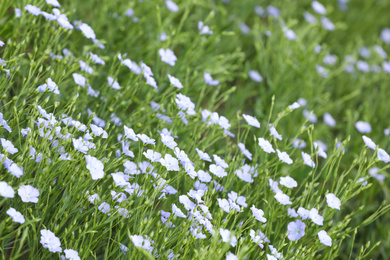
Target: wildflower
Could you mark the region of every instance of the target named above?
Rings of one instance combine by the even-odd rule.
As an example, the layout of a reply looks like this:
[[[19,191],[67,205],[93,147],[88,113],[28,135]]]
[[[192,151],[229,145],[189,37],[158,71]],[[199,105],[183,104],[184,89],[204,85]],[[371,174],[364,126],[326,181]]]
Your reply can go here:
[[[177,145],[177,143],[175,142],[173,137],[168,135],[163,134],[159,134],[161,135],[161,140],[164,145],[169,148],[173,150]]]
[[[377,145],[368,137],[364,135],[362,137],[364,142],[367,147],[373,150],[375,150]]]
[[[215,175],[220,178],[222,178],[226,176],[227,176],[227,174],[223,167],[213,164],[212,163],[209,167],[209,171]]]
[[[317,118],[313,111],[309,112],[308,110],[303,110],[303,115],[308,121],[312,123],[316,123],[317,122]]]
[[[163,48],[159,49],[159,54],[161,58],[161,61],[166,63],[171,66],[174,66],[177,59],[177,58],[172,50],[168,49],[161,49]]]
[[[230,252],[228,252],[228,254],[226,256],[226,260],[239,260],[239,258],[237,256]]]
[[[250,31],[251,30],[250,27],[243,22],[240,22],[238,25],[240,29],[243,34],[248,34]]]
[[[269,142],[270,141],[268,141],[263,138],[258,138],[259,144],[259,145],[262,149],[264,151],[268,153],[275,153],[275,151],[272,146]]]
[[[50,79],[52,78],[48,78],[47,83],[44,84],[39,86],[37,89],[38,92],[45,92],[47,89],[50,92],[52,92],[57,95],[60,94],[58,87],[55,82]]]
[[[86,166],[86,167],[90,172],[92,179],[95,180],[100,179],[104,177],[104,165],[101,161],[94,157],[89,155],[86,155],[85,157],[87,165]]]
[[[212,35],[213,33],[212,29],[211,31],[209,27],[209,26],[204,25],[203,21],[199,21],[198,24],[198,29],[202,35],[207,34],[208,34]]]
[[[55,7],[60,7],[61,6],[57,0],[46,0],[46,3]]]
[[[326,113],[323,115],[323,119],[326,124],[331,127],[335,127],[336,123],[335,119],[328,113]]]
[[[379,181],[384,181],[384,180],[386,176],[384,174],[380,174],[376,173],[380,170],[378,167],[372,167],[374,168],[370,168],[369,171],[370,176],[372,176],[374,178]]]
[[[366,61],[362,61],[360,60],[358,61],[357,61],[356,65],[358,70],[366,73],[370,71],[370,66]]]
[[[30,185],[20,185],[18,189],[18,194],[21,198],[22,201],[26,203],[29,202],[36,203],[38,202],[39,190],[35,188]]]
[[[72,249],[65,249],[64,251],[65,255],[65,259],[78,260],[80,260],[81,259],[78,254],[78,252]]]
[[[241,180],[246,182],[251,183],[254,181],[252,177],[252,175],[251,168],[247,165],[245,165],[241,168],[243,169],[237,169],[235,172],[235,173]]]
[[[302,149],[306,147],[306,142],[303,140],[296,138],[298,139],[294,139],[293,141],[293,145],[295,148]]]
[[[49,230],[45,230],[45,229],[40,231],[41,235],[41,239],[40,242],[44,248],[46,248],[51,252],[55,253],[58,252],[62,252],[61,243],[59,239],[59,238],[56,237],[54,233]]]
[[[302,219],[305,220],[308,218],[309,218],[310,214],[310,211],[302,207],[299,207],[297,212]]]
[[[264,216],[264,212],[260,209],[258,209],[253,205],[252,204],[251,210],[253,215],[255,219],[263,223],[266,223],[267,219],[262,216]]]
[[[294,222],[290,222],[288,225],[287,230],[288,228],[288,238],[290,241],[294,241],[298,240],[304,236],[305,232],[305,223],[304,223],[299,219]]]
[[[196,152],[197,150],[198,155],[200,158],[202,160],[211,162],[212,161],[210,156],[205,152],[201,151],[200,149],[196,148]]]
[[[194,109],[195,109],[195,105],[191,100],[190,98],[180,93],[176,95],[175,101],[179,109],[180,109],[184,111],[189,115],[195,115],[196,113]]]
[[[172,76],[169,74],[168,73],[168,77],[171,84],[175,87],[179,89],[183,88],[183,86],[181,82],[176,78]]]
[[[316,142],[313,142],[314,147],[317,152],[319,156],[323,157],[325,160],[327,157],[327,156],[326,152],[327,148],[323,143],[319,141],[314,141]]]
[[[258,82],[262,82],[263,79],[259,72],[258,72],[254,70],[250,70],[248,73],[249,76],[253,81]]]
[[[247,123],[251,126],[258,128],[260,128],[260,124],[258,120],[257,121],[256,117],[253,117],[249,115],[243,114],[243,116]]]
[[[220,157],[219,156],[214,154],[213,156],[214,160],[218,166],[220,166],[225,169],[228,168],[228,164]]]
[[[122,243],[120,246],[120,250],[123,251],[124,256],[127,252],[129,250],[127,249],[129,248],[124,245]]]
[[[93,124],[90,124],[91,129],[94,135],[98,137],[101,136],[105,139],[108,138],[108,133],[104,130],[102,130],[104,129]]]
[[[361,121],[357,121],[359,122],[356,122],[355,126],[357,130],[361,133],[371,133],[371,125],[367,122]]]
[[[288,107],[290,110],[294,110],[300,107],[301,106],[298,102],[294,102],[294,103],[288,106]]]
[[[150,149],[149,149],[145,152],[143,152],[144,156],[148,159],[153,162],[159,162],[161,157],[161,154]]]
[[[15,208],[10,207],[7,211],[6,213],[12,218],[14,222],[19,222],[17,223],[23,224],[25,221],[25,219],[23,215],[19,212],[14,209]]]
[[[221,117],[219,118],[218,123],[222,129],[226,130],[230,128],[232,126],[229,124],[229,120],[225,117],[223,116],[219,116]]]
[[[251,229],[250,232],[250,236],[253,242],[257,244],[262,248],[264,248],[264,245],[262,244],[266,241],[263,239],[266,239],[265,235],[264,235],[260,230],[258,235],[256,235],[255,231]]]
[[[317,19],[310,13],[306,11],[303,14],[304,17],[307,22],[311,24],[315,24],[317,23]]]
[[[125,179],[124,174],[122,172],[118,172],[116,173],[112,173],[111,175],[114,181],[115,185],[120,187],[124,187],[128,185],[128,183]]]
[[[290,201],[290,197],[288,195],[281,193],[283,192],[279,192],[275,194],[274,198],[282,205],[288,205],[293,203]]]
[[[131,235],[130,237],[135,247],[143,248],[144,249],[150,252],[153,250],[153,246],[152,248],[151,243],[148,239],[143,238],[141,235]]]
[[[210,174],[209,173],[202,170],[199,170],[197,173],[197,175],[200,181],[203,182],[210,182],[212,178]]]
[[[166,0],[165,2],[168,9],[169,11],[170,9],[170,11],[175,13],[179,11],[179,8],[176,3],[170,0]]]
[[[40,8],[37,7],[29,4],[28,3],[25,7],[26,11],[27,11],[33,15],[37,16],[41,14],[41,12]]]
[[[7,131],[11,133],[12,131],[7,122],[4,120],[3,115],[0,111],[0,125],[4,127]]]
[[[282,136],[279,134],[274,126],[271,126],[270,131],[271,135],[277,139],[280,140],[282,140]]]
[[[178,164],[178,160],[170,155],[171,154],[165,154],[165,157],[160,159],[160,163],[167,168],[167,171],[179,171],[180,169]]]
[[[385,163],[389,163],[390,161],[390,157],[388,153],[383,149],[382,148],[378,148],[377,155],[379,160],[385,162]]]
[[[268,7],[267,5],[267,11],[268,15],[270,15],[272,17],[276,18],[280,16],[280,10],[277,8],[273,6],[269,5]]]
[[[220,228],[219,230],[220,232],[221,238],[222,236],[222,241],[226,243],[231,243],[229,244],[233,247],[235,247],[237,242],[237,238],[233,235],[231,235],[231,232],[229,230]]]
[[[286,177],[281,177],[280,180],[280,184],[288,188],[298,187],[297,186],[297,182],[292,178],[288,176]]]
[[[172,213],[181,218],[186,218],[187,216],[174,204],[172,204]]]
[[[311,159],[310,155],[304,152],[301,152],[301,153],[304,163],[305,164],[310,167],[315,168],[315,164],[313,160]]]
[[[246,149],[244,144],[243,143],[239,143],[238,146],[244,156],[245,156],[250,160],[252,160],[252,153],[248,152],[250,151]]]
[[[281,152],[277,149],[276,149],[279,159],[283,162],[287,164],[292,164],[293,162],[293,161],[286,152]]]
[[[7,198],[14,198],[14,193],[15,193],[13,188],[5,182],[4,181],[0,181],[0,196]]]
[[[14,154],[18,152],[18,149],[14,147],[14,145],[9,141],[3,138],[0,139],[1,140],[1,144],[4,150],[9,153],[12,154]]]
[[[323,225],[323,220],[324,218],[322,216],[318,214],[318,210],[316,208],[312,208],[310,211],[309,218],[310,216],[310,218],[313,222],[314,223],[321,226]]]
[[[85,77],[79,74],[75,73],[72,74],[72,75],[74,79],[76,85],[78,85],[82,87],[85,87],[86,81]]]
[[[380,36],[381,40],[386,44],[390,44],[390,28],[385,28],[383,29],[382,30]]]
[[[135,134],[133,129],[129,128],[126,126],[124,126],[125,137],[134,141],[138,141],[137,135]]]
[[[311,4],[314,11],[319,14],[321,15],[325,15],[326,13],[326,9],[322,4],[317,1],[313,1]]]
[[[278,185],[279,185],[277,181],[273,181],[270,177],[269,180],[269,184],[271,189],[275,194],[279,193],[283,193],[282,192],[279,188]]]
[[[20,18],[22,14],[22,12],[19,8],[15,8],[14,12],[15,10],[15,16],[16,18]]]
[[[118,82],[113,79],[112,77],[109,77],[107,78],[109,86],[114,89],[119,90],[117,89],[121,89],[121,88]]]
[[[331,246],[332,244],[332,240],[330,236],[325,232],[327,231],[322,230],[318,232],[318,236],[321,243],[327,246]]]
[[[210,74],[211,73],[204,72],[204,79],[206,83],[207,84],[211,86],[215,86],[219,84],[219,80],[213,80],[213,79]]]
[[[96,64],[105,65],[104,59],[103,61],[98,55],[97,55],[91,52],[86,53],[91,56],[92,63],[93,61]]]
[[[196,207],[195,203],[194,203],[189,199],[187,195],[180,195],[179,198],[179,202],[183,204],[183,205],[187,211],[192,211]]]
[[[78,26],[78,28],[84,35],[87,39],[96,39],[96,36],[93,29],[87,24],[85,23],[80,23],[82,24]]]
[[[289,29],[286,27],[284,27],[283,30],[284,33],[286,38],[291,41],[296,40],[296,35],[294,31],[290,29]]]
[[[332,193],[330,193],[326,195],[326,198],[328,206],[331,208],[340,210],[340,207],[341,203],[339,199]]]
[[[298,217],[298,215],[295,209],[289,208],[288,207],[287,212],[289,216],[294,218]]]
[[[144,134],[137,134],[136,136],[145,144],[151,144],[155,145],[155,139],[151,139],[151,138]]]
[[[217,200],[220,208],[227,213],[231,212],[230,211],[230,205],[228,200],[224,199],[222,199],[218,198]]]

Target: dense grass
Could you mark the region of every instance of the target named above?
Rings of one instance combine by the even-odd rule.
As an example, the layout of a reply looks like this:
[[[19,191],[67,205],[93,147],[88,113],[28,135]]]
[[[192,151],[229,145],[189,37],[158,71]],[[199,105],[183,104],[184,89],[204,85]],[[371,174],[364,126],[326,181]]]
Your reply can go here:
[[[378,158],[378,151],[389,151],[388,108],[390,63],[384,52],[390,51],[385,28],[389,25],[390,1],[349,1],[323,1],[326,15],[316,14],[311,1],[225,1],[190,0],[176,1],[179,11],[173,12],[163,0],[136,1],[110,0],[61,1],[60,10],[69,20],[72,30],[62,28],[56,20],[48,21],[41,12],[35,15],[25,9],[29,3],[52,15],[54,8],[43,0],[0,0],[0,40],[5,44],[0,49],[0,108],[4,121],[0,122],[1,147],[0,204],[0,259],[57,259],[75,249],[81,259],[236,259],[232,255],[245,259],[390,259],[388,168],[386,158]],[[153,162],[144,155],[149,150],[179,158],[179,168],[172,171],[159,160]],[[323,225],[319,225],[315,217],[289,216],[287,209],[315,208],[323,218]],[[267,139],[273,148],[288,153],[294,163],[287,164],[258,144]],[[39,190],[38,203],[26,202],[26,196],[17,193],[22,185],[30,185]],[[225,209],[220,200],[232,198],[232,191],[246,198],[247,207],[230,202],[230,210]],[[291,242],[291,223],[302,221],[305,225],[305,235]],[[177,58],[175,65],[163,62],[159,49],[171,49]],[[146,144],[127,133],[127,127],[156,140],[154,144]],[[61,251],[53,236],[45,248],[41,238],[42,230],[51,230],[60,241]],[[15,222],[7,212],[12,207],[24,216],[23,224]],[[322,229],[332,238],[331,247],[321,243],[318,234]],[[79,28],[82,22],[92,27],[97,42]],[[363,133],[354,125],[359,121],[368,122],[373,130]],[[277,193],[288,195],[292,204],[283,206],[275,197]],[[339,211],[326,198],[330,192],[342,202]],[[281,178],[288,176],[297,181],[297,187],[286,188]],[[248,125],[243,114],[258,118],[260,128]],[[77,148],[77,138],[88,140],[94,148]],[[150,241],[152,246],[137,247],[137,234]],[[251,238],[251,230],[263,233],[261,246]],[[334,23],[334,30],[327,30],[320,21],[326,17]],[[215,164],[223,166],[226,176],[220,177],[212,170]],[[307,153],[315,164],[313,168],[304,163],[301,152]],[[253,216],[251,205],[263,211],[265,220]],[[45,83],[58,87],[59,95],[49,90],[41,92]],[[314,25],[304,19],[304,11],[313,14],[317,21]],[[179,90],[168,78],[168,74],[177,78],[184,87]],[[202,34],[198,28],[199,20],[214,33]],[[363,134],[372,139],[376,146],[371,150],[362,138]],[[327,146],[326,157],[315,145],[319,140]],[[176,143],[166,143],[163,134],[169,130]],[[74,72],[86,78],[85,86],[76,83]],[[211,161],[200,159],[197,148],[209,154]],[[218,84],[207,84],[204,72],[209,73]],[[261,80],[255,80],[249,76],[251,69],[260,73]],[[334,126],[322,117],[328,112],[336,121]],[[245,156],[239,147],[242,142],[253,157]],[[92,70],[91,74],[81,68],[80,61],[84,61]],[[182,202],[186,193],[196,209]],[[306,147],[296,147],[296,138],[306,141]],[[271,132],[271,125],[282,135],[281,141]],[[244,181],[238,171],[250,168]],[[119,83],[120,90],[108,81],[109,76]],[[125,194],[119,203],[112,192]],[[306,117],[310,110],[317,116],[317,121]],[[174,154],[175,145],[188,156]],[[222,229],[228,230],[236,237],[226,238]],[[279,9],[280,15],[272,15],[271,5]],[[125,59],[134,61],[132,69],[127,68]],[[270,179],[279,182],[278,188],[270,185]],[[301,107],[293,109],[289,106],[298,101]],[[150,85],[151,77],[155,80],[158,90]],[[100,161],[89,164],[90,155]],[[150,67],[152,75],[142,66],[142,62]],[[104,165],[103,173],[92,168]],[[173,203],[182,211],[174,214]],[[219,113],[208,117],[205,110]],[[101,61],[96,61],[90,53],[97,54]],[[100,93],[91,94],[88,85]],[[182,94],[190,99],[178,102]],[[226,165],[213,156],[217,155],[225,161]],[[18,151],[14,153],[8,139]],[[372,175],[374,166],[380,170]],[[200,231],[205,237],[195,237]],[[261,5],[265,14],[259,15]],[[102,127],[96,131],[93,125]]]

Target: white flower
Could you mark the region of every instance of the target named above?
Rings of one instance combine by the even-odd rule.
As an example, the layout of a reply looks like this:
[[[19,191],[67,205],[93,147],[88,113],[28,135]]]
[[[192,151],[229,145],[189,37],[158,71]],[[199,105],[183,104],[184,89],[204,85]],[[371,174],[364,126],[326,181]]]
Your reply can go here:
[[[289,208],[288,207],[287,212],[289,216],[294,218],[298,217],[298,215],[295,209]]]
[[[169,11],[170,9],[170,11],[175,13],[179,11],[179,8],[176,3],[170,0],[166,0],[165,2],[168,9]]]
[[[161,61],[166,63],[171,66],[174,66],[177,59],[177,58],[172,50],[168,49],[161,49],[163,48],[159,49],[159,54],[161,58]]]
[[[377,155],[379,160],[385,162],[385,163],[389,163],[390,161],[390,157],[388,153],[383,149],[382,148],[378,148]]]
[[[301,153],[304,163],[305,164],[310,167],[315,168],[315,164],[313,160],[312,160],[310,155],[304,152],[301,152]]]
[[[173,137],[168,135],[162,134],[161,132],[160,136],[161,134],[161,140],[164,145],[169,148],[173,150],[177,145],[177,143],[175,142]]]
[[[7,131],[11,133],[12,131],[12,130],[7,123],[3,118],[3,115],[0,111],[0,125],[4,127]],[[23,131],[23,129],[21,130]],[[23,132],[22,133],[23,136]]]
[[[227,213],[231,212],[230,211],[230,205],[228,201],[229,200],[217,198],[218,203],[220,208]]]
[[[96,39],[96,36],[93,29],[87,24],[86,23],[82,23],[82,24],[78,26],[78,28],[84,35],[87,39]]]
[[[318,236],[321,243],[325,245],[330,247],[332,244],[332,240],[330,236],[325,232],[327,231],[322,230],[318,232]]]
[[[75,73],[72,74],[72,75],[74,79],[75,83],[76,84],[82,87],[85,87],[86,81],[85,77],[79,74]]]
[[[300,107],[301,106],[298,102],[294,102],[294,103],[288,106],[288,107],[290,110],[294,110]]]
[[[207,84],[211,86],[215,86],[219,84],[219,80],[213,80],[212,75],[211,77],[210,73],[204,72],[204,79],[206,83]]]
[[[135,133],[133,129],[129,128],[124,125],[124,127],[125,137],[134,141],[138,141],[137,135]]]
[[[130,237],[135,247],[143,248],[144,249],[150,252],[153,250],[153,246],[152,248],[151,243],[148,239],[143,238],[141,235],[131,235]]]
[[[41,13],[40,7],[39,9],[38,7],[28,4],[25,7],[26,11],[27,11],[32,14],[36,16],[40,15]]]
[[[102,130],[104,129],[93,124],[90,124],[91,129],[94,135],[98,137],[101,136],[105,139],[108,138],[108,133],[104,130]]]
[[[37,91],[40,92],[44,92],[48,90],[49,92],[53,92],[55,94],[60,94],[58,87],[55,82],[48,78],[47,83],[46,83],[42,85],[38,86]]]
[[[239,260],[239,258],[237,256],[230,252],[228,252],[228,254],[226,256],[226,260]]]
[[[23,215],[19,212],[14,209],[15,208],[10,207],[7,211],[6,213],[12,218],[14,222],[19,222],[17,223],[23,224],[25,221],[25,219]]]
[[[44,248],[46,248],[51,252],[55,253],[58,252],[62,252],[61,243],[59,239],[59,238],[56,237],[54,233],[49,230],[40,230],[41,236],[40,242]]]
[[[38,202],[39,190],[35,188],[30,185],[20,185],[18,189],[18,194],[21,198],[23,202],[29,202],[36,203]]]
[[[151,144],[155,145],[155,139],[151,139],[151,138],[144,134],[137,134],[136,136],[145,144]]]
[[[209,155],[205,152],[202,151],[197,148],[195,148],[196,152],[197,152],[200,159],[204,161],[211,162],[211,158],[210,155]]]
[[[281,193],[283,192],[279,192],[275,194],[274,198],[282,205],[288,205],[293,203],[290,201],[290,197],[288,195]]]
[[[75,260],[80,260],[80,258],[77,251],[76,251],[72,249],[66,249],[64,250],[65,256],[66,259]]]
[[[22,12],[19,8],[15,8],[14,12],[15,10],[15,16],[16,18],[20,18],[22,14]]]
[[[323,118],[324,122],[329,126],[331,127],[335,127],[336,123],[335,119],[328,113],[324,113]]]
[[[215,165],[216,164],[211,164],[209,167],[209,171],[215,175],[220,178],[222,178],[226,176],[227,176],[227,174],[223,167]]]
[[[250,160],[252,160],[252,153],[248,152],[250,151],[246,149],[244,144],[243,143],[239,143],[238,146],[244,156],[245,156]]]
[[[165,154],[165,157],[160,159],[160,163],[167,168],[167,171],[178,171],[180,170],[178,162],[178,160],[169,154]]]
[[[313,1],[311,5],[312,5],[313,10],[317,13],[321,15],[325,15],[326,13],[326,9],[322,4],[317,1]]]
[[[168,73],[168,77],[170,82],[173,86],[177,88],[182,89],[183,87],[182,83],[179,81],[180,80],[174,77],[169,74]]]
[[[0,181],[0,196],[7,198],[14,198],[14,189],[9,185],[5,182],[4,181]]]
[[[109,86],[114,89],[119,90],[117,89],[121,89],[121,88],[118,82],[113,79],[112,77],[109,77],[107,78]]]
[[[103,61],[98,55],[97,55],[91,52],[86,53],[89,54],[91,56],[91,60],[96,64],[105,65],[104,59]]]
[[[254,70],[250,70],[248,73],[249,76],[253,81],[258,82],[262,82],[263,79],[259,72],[258,72]]]
[[[364,142],[367,147],[373,150],[375,150],[377,145],[368,137],[364,135],[362,137]]]
[[[124,174],[121,172],[117,172],[119,173],[111,173],[111,175],[114,181],[115,185],[120,187],[124,187],[128,185],[128,183],[125,179]]]
[[[304,17],[307,22],[311,24],[315,24],[317,23],[317,19],[310,13],[306,11],[303,14]]]
[[[335,30],[335,26],[331,21],[331,20],[326,17],[321,17],[321,21],[322,25],[324,28],[325,29],[329,31],[331,31]]]
[[[326,195],[326,198],[328,206],[331,208],[340,210],[340,207],[341,203],[339,199],[332,193],[330,193]]]
[[[236,246],[237,240],[235,236],[231,236],[231,232],[229,230],[220,228],[219,230],[220,232],[221,238],[222,236],[222,241],[226,243],[230,243],[231,246],[234,247]]]
[[[296,138],[298,139],[294,139],[293,142],[293,147],[300,149],[302,149],[306,147],[306,142],[303,140]]]
[[[295,32],[291,29],[289,29],[286,27],[284,27],[283,30],[284,33],[286,38],[291,41],[296,40],[296,36]]]
[[[46,3],[55,7],[60,7],[61,6],[57,0],[46,0]]]
[[[279,134],[274,126],[271,126],[270,131],[271,135],[277,139],[282,140],[282,135]]]
[[[381,40],[386,44],[390,44],[390,28],[385,28],[383,29],[382,30],[380,36]]]
[[[285,177],[281,177],[280,180],[280,184],[288,188],[290,188],[297,187],[297,183],[294,179],[289,176]]]
[[[264,212],[260,209],[258,209],[253,205],[252,204],[251,211],[252,209],[252,213],[254,217],[254,218],[263,223],[266,223],[267,219],[262,216],[264,216]]]
[[[210,174],[209,173],[202,170],[199,170],[197,173],[197,175],[200,181],[203,182],[210,182],[212,178]]]
[[[213,156],[214,160],[218,166],[220,166],[225,169],[228,168],[228,164],[220,157],[219,156],[214,154]]]
[[[14,154],[18,152],[18,149],[14,147],[14,145],[9,141],[3,138],[0,139],[1,140],[1,144],[4,150],[9,153],[12,154]]]
[[[208,34],[212,35],[213,33],[212,29],[211,31],[209,27],[209,26],[204,25],[203,21],[199,21],[198,24],[198,29],[202,35],[207,34]]]
[[[90,172],[92,179],[95,180],[100,179],[104,177],[104,165],[101,161],[94,157],[89,155],[86,155],[85,157],[87,165],[86,166],[86,167]]]
[[[310,212],[309,216],[312,221],[316,224],[322,226],[323,224],[323,220],[324,218],[320,215],[318,214],[318,210],[316,208],[312,208],[310,211]]]
[[[312,123],[316,123],[317,122],[317,118],[313,111],[309,112],[308,110],[303,110],[303,115],[308,121]]]
[[[179,202],[183,204],[183,205],[187,211],[192,211],[196,207],[195,203],[194,203],[189,199],[187,195],[180,195],[179,198]]]
[[[288,238],[290,241],[294,241],[298,240],[304,236],[305,232],[305,222],[304,224],[301,220],[297,219],[295,222],[291,222],[289,223],[287,228],[288,232]]]
[[[143,155],[148,159],[153,162],[159,162],[161,157],[161,154],[150,149],[149,149],[145,152],[143,152]]]
[[[287,164],[292,164],[293,162],[293,161],[286,152],[281,152],[277,149],[276,149],[279,159],[283,162]]]
[[[361,121],[357,121],[359,122],[356,122],[355,126],[357,130],[361,133],[371,133],[371,125],[367,122]]]
[[[325,145],[324,147],[324,144],[320,141],[317,141],[313,142],[314,147],[317,152],[319,156],[323,157],[325,160],[327,157],[326,151],[327,149]]]
[[[302,219],[305,220],[308,218],[309,218],[310,214],[310,211],[302,207],[299,207],[297,212]]]
[[[270,141],[268,141],[263,138],[258,138],[259,144],[259,145],[262,149],[264,151],[268,153],[275,153],[275,151],[272,146],[269,142]]]
[[[187,216],[174,204],[172,204],[172,213],[181,218],[186,218]]]
[[[249,115],[243,114],[243,116],[247,123],[251,126],[258,128],[260,128],[260,122],[255,118],[257,117],[253,117]]]

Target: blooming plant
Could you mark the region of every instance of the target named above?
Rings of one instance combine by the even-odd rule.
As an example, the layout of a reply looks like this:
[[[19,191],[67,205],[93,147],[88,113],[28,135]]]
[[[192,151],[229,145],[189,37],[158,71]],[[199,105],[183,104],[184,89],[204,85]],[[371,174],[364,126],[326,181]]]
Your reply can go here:
[[[389,230],[390,191],[387,178],[390,159],[388,118],[390,29],[384,23],[390,6],[389,1],[327,1],[268,3],[260,1],[182,1],[174,0],[124,1],[27,0],[23,1],[0,1],[0,259],[390,259],[390,239],[384,231]]]

